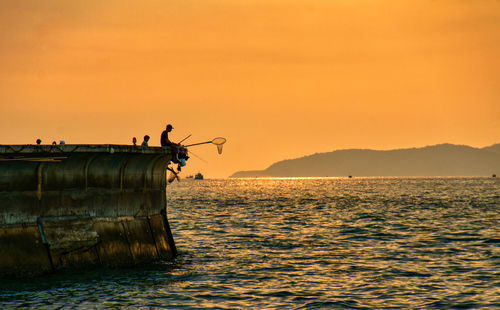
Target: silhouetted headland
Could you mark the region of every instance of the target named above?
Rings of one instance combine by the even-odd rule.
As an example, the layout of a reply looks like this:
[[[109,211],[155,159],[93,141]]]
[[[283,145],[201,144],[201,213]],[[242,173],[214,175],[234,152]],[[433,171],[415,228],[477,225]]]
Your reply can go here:
[[[323,177],[328,176],[332,177],[341,176],[489,176],[500,173],[500,143],[483,148],[475,148],[463,145],[443,144],[416,148],[389,150],[349,149],[323,153],[319,153],[295,159],[284,160],[273,164],[265,170],[241,171],[235,173],[230,177]]]

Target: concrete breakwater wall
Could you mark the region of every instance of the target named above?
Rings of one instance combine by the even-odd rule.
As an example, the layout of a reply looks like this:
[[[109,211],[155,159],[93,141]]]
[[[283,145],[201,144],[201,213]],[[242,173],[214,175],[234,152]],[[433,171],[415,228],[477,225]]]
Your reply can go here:
[[[62,268],[76,268],[92,266],[126,266],[161,259],[168,259],[175,256],[176,250],[168,222],[166,208],[166,169],[172,156],[168,148],[145,148],[129,146],[106,145],[8,146],[0,145],[0,277],[23,276],[47,273]]]

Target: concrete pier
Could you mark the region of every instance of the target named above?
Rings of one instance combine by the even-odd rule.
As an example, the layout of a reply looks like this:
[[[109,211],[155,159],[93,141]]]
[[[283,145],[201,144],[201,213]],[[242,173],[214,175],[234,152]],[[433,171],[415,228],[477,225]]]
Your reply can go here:
[[[52,272],[61,268],[80,268],[90,266],[107,266],[112,267],[127,266],[162,259],[170,259],[176,255],[176,249],[169,226],[166,209],[166,170],[171,158],[170,148],[152,147],[147,148],[117,145],[0,145],[0,277],[20,277]]]

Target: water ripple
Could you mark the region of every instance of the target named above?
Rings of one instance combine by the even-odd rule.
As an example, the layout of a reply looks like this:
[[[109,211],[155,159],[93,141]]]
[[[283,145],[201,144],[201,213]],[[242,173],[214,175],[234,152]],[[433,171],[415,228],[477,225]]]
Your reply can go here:
[[[454,308],[500,308],[500,181],[486,178],[379,178],[327,179],[248,179],[195,181],[176,183],[169,188],[169,218],[180,255],[172,262],[164,262],[127,269],[71,271],[25,281],[0,282],[0,308],[34,308],[57,309],[78,308],[227,309],[327,309]]]

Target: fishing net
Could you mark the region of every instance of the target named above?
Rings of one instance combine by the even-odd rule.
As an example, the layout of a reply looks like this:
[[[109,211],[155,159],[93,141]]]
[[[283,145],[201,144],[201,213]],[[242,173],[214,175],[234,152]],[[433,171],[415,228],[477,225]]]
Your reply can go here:
[[[223,145],[226,141],[226,139],[222,137],[218,137],[210,141],[201,142],[187,145],[183,147],[188,147],[205,144],[211,143],[216,145],[218,150],[218,154],[222,154],[222,149]]]
[[[223,145],[226,141],[226,139],[221,137],[214,138],[211,142],[217,146],[218,153],[221,154],[222,154]]]

